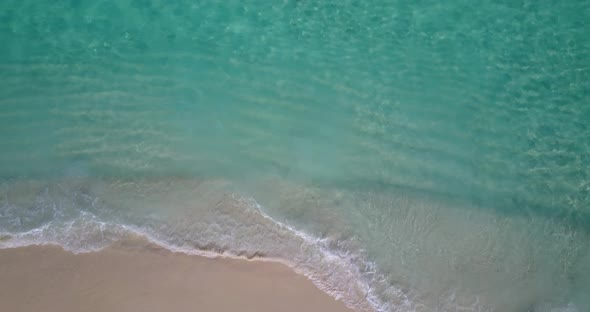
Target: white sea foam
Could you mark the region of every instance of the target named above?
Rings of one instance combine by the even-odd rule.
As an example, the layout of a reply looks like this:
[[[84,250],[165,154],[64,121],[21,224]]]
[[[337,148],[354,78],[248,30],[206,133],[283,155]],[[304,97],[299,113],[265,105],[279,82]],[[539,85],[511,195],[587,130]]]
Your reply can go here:
[[[350,251],[331,249],[329,238],[318,238],[273,219],[265,213],[256,201],[232,196],[233,199],[241,205],[247,205],[255,210],[261,218],[269,222],[282,231],[287,232],[300,248],[300,252],[310,256],[294,255],[266,255],[267,251],[263,250],[259,253],[248,250],[217,249],[197,248],[189,243],[183,244],[174,243],[175,239],[153,229],[133,225],[104,222],[90,212],[81,212],[78,218],[65,222],[51,221],[40,227],[22,232],[13,233],[0,231],[0,248],[13,248],[37,245],[57,245],[73,253],[83,253],[99,251],[117,241],[132,238],[143,238],[170,251],[212,258],[223,257],[278,262],[288,266],[298,273],[307,277],[319,288],[335,298],[343,301],[347,306],[358,311],[414,311],[413,302],[401,291],[396,289],[392,290],[399,299],[396,306],[383,302],[372,290],[372,285],[377,277],[367,280],[366,275],[375,275],[375,265]],[[217,244],[225,246],[233,244],[226,241]],[[368,272],[363,272],[362,268],[369,268]],[[276,246],[268,246],[269,251]]]
[[[0,249],[34,245],[58,245],[75,253],[94,252],[119,241],[142,239],[172,251],[213,258],[224,257],[280,262],[312,280],[318,287],[358,311],[400,312],[465,311],[522,311],[547,312],[584,310],[566,302],[572,300],[579,305],[578,297],[561,295],[562,286],[548,285],[568,273],[578,284],[561,283],[567,287],[585,284],[584,265],[589,258],[582,235],[541,219],[529,220],[505,217],[480,210],[463,211],[388,194],[350,194],[305,188],[290,184],[282,185],[276,181],[256,187],[269,191],[270,196],[239,188],[226,181],[216,180],[201,181],[173,179],[117,180],[101,181],[88,179],[56,182],[11,182],[0,186]],[[346,219],[344,213],[353,203],[362,213],[363,218]],[[564,271],[550,271],[556,260],[564,261]],[[555,242],[548,246],[534,243],[549,240]],[[362,231],[368,225],[375,236]],[[514,248],[514,241],[527,248]],[[348,229],[356,226],[359,230],[355,232]]]

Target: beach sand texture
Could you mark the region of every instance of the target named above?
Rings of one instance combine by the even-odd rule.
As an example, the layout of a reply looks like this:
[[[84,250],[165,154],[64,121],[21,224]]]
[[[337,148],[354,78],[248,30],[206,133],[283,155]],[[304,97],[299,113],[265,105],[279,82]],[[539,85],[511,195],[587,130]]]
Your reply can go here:
[[[55,312],[94,311],[259,311],[306,311],[339,312],[352,311],[343,304],[319,290],[305,277],[297,274],[282,264],[269,262],[219,258],[215,259],[175,253],[150,245],[119,244],[98,252],[74,254],[55,246],[35,246],[0,250],[0,311],[22,312],[36,311]]]

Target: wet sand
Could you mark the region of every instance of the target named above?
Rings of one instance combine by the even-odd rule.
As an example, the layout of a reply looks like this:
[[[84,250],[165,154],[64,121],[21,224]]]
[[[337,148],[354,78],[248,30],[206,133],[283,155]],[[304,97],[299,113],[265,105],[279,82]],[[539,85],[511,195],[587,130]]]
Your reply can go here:
[[[55,246],[35,246],[0,250],[0,311],[22,312],[43,311],[75,312],[84,311],[221,311],[255,311],[262,312],[279,311],[283,312],[296,311],[351,312],[346,306],[315,287],[310,280],[279,263],[233,259],[213,259],[170,252],[151,244],[117,244],[99,252],[74,254]]]

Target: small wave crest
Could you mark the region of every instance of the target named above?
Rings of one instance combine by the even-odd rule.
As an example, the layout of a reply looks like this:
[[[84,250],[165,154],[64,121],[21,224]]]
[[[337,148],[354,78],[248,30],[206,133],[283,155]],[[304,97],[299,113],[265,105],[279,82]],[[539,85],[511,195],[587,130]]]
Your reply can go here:
[[[366,259],[360,254],[345,248],[346,242],[340,242],[330,238],[319,238],[298,230],[287,224],[279,222],[270,217],[254,199],[232,194],[224,194],[209,215],[200,212],[198,218],[186,218],[186,215],[163,218],[153,215],[139,222],[128,222],[106,221],[95,212],[81,211],[76,217],[66,220],[53,219],[38,227],[25,231],[0,231],[0,248],[14,248],[35,245],[58,245],[73,253],[82,253],[98,251],[117,242],[137,238],[146,240],[171,251],[213,258],[224,257],[279,262],[288,266],[298,273],[307,277],[320,289],[357,311],[411,311],[415,310],[411,301],[402,291],[393,287],[382,287],[385,277],[378,275],[374,264]],[[374,292],[378,286],[381,293],[385,291],[396,300],[385,302]],[[89,201],[96,205],[97,200],[87,196]]]
[[[170,251],[213,258],[224,257],[279,262],[308,277],[316,286],[359,312],[496,311],[520,311],[524,308],[534,312],[574,311],[585,307],[577,291],[562,290],[556,286],[518,292],[513,290],[507,300],[505,289],[517,289],[506,282],[521,285],[546,285],[545,281],[555,281],[555,273],[542,271],[557,260],[567,260],[572,263],[565,272],[576,278],[574,286],[583,284],[587,278],[575,272],[583,272],[584,266],[574,267],[576,261],[584,265],[586,259],[583,238],[547,223],[529,224],[527,220],[508,218],[476,211],[468,215],[461,211],[401,199],[394,201],[388,195],[331,193],[272,182],[255,188],[268,190],[272,197],[224,180],[158,179],[109,180],[83,179],[51,181],[9,181],[0,185],[0,249],[37,245],[58,245],[74,253],[94,252],[113,245],[135,242],[154,244]],[[364,218],[347,219],[346,210],[353,204],[361,207]],[[530,249],[521,251],[514,248],[515,238]],[[547,239],[562,243],[550,245],[536,244]],[[493,290],[484,293],[478,286],[483,284]],[[561,250],[569,252],[567,258],[559,257]],[[550,246],[564,246],[568,248],[548,250]],[[558,299],[545,300],[549,293]],[[578,306],[566,305],[570,300]],[[362,233],[371,230],[365,238]],[[396,208],[378,209],[383,206]]]

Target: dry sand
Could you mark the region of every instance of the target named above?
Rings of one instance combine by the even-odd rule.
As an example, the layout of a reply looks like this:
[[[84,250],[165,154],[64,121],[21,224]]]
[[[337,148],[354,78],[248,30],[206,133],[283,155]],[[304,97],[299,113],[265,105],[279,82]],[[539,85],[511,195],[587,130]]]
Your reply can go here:
[[[282,264],[269,262],[228,259],[212,259],[169,252],[148,244],[118,244],[96,253],[73,254],[55,246],[37,246],[0,250],[0,311],[21,312],[51,311],[68,312],[93,311],[139,311],[143,312],[156,311],[255,311],[259,312],[274,311],[287,312],[291,311],[352,312],[340,301],[336,300],[319,290],[305,277],[297,274]]]

